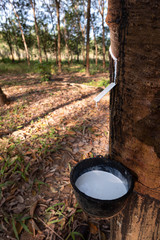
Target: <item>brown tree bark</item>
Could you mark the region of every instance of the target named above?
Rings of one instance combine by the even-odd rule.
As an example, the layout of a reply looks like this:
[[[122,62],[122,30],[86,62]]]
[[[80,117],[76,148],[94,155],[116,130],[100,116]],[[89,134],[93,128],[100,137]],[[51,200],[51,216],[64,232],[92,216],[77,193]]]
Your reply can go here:
[[[12,57],[12,62],[14,62],[15,61],[14,56],[13,48],[11,44],[9,46],[11,55]]]
[[[18,57],[18,60],[21,61],[21,58],[19,48],[16,40],[16,53]]]
[[[159,214],[160,205],[159,201],[156,200],[147,196],[142,195],[135,193],[132,196],[132,197],[122,212],[111,220],[111,240],[159,240],[160,238],[160,226],[159,222],[160,218],[160,212]]]
[[[55,46],[56,58],[56,63],[58,66],[58,56],[57,43],[57,39],[55,39]]]
[[[105,55],[106,51],[105,46],[105,36],[104,21],[104,0],[100,0],[98,1],[99,3],[99,11],[101,15],[102,21],[102,42],[103,56],[103,69],[105,69],[105,64],[106,66],[105,61]]]
[[[75,8],[77,12],[78,19],[79,25],[81,32],[83,41],[82,50],[83,63],[85,66],[85,40],[86,32],[86,28],[85,24],[83,28],[80,20],[80,17],[78,11],[78,4],[79,3],[75,4]],[[83,6],[84,16],[86,20],[87,18],[85,8],[85,4],[83,0]]]
[[[69,53],[68,40],[67,32],[66,25],[66,21],[64,16],[64,37],[66,50],[67,56],[68,66],[70,64],[69,57]]]
[[[87,38],[86,53],[86,75],[89,76],[90,74],[90,69],[89,71],[90,66],[89,59],[90,42],[90,6],[91,0],[88,0],[87,13]]]
[[[94,27],[93,23],[92,22],[93,35],[94,39],[95,51],[95,63],[97,67],[98,61],[98,47],[96,39]]]
[[[19,16],[15,10],[14,6],[10,0],[9,1],[13,9],[15,15],[18,21],[19,26],[21,33],[24,46],[26,54],[28,65],[30,65],[30,60],[27,44],[25,38],[24,32],[23,31],[22,26],[20,22]]]
[[[138,176],[138,180],[135,185],[134,193],[123,211],[112,220],[111,240],[160,240],[160,145],[160,126],[159,122],[160,96],[160,79],[159,81],[160,71],[159,67],[160,61],[159,55],[160,47],[160,24],[157,17],[160,10],[160,5],[156,0],[150,1],[142,0],[136,1],[128,0],[124,1],[118,0],[109,0],[108,13],[106,21],[110,28],[111,48],[114,56],[118,58],[118,64],[116,85],[111,94],[110,145],[110,154],[112,158],[122,163],[133,171]],[[113,78],[114,71],[113,62],[111,60],[111,78]]]
[[[58,71],[60,74],[61,70],[61,41],[60,26],[60,15],[59,11],[60,7],[60,0],[58,1],[59,0],[55,0],[56,4],[57,19],[57,23],[58,37]]]
[[[45,47],[44,45],[43,50],[45,55],[46,61],[47,63],[48,61],[48,57],[47,52]]]
[[[85,28],[82,28],[80,21],[79,19],[79,23],[82,35],[83,40],[82,51],[83,63],[85,66]]]
[[[33,0],[30,0],[30,3],[32,7],[34,19],[35,24],[35,28],[37,40],[38,49],[39,53],[39,62],[42,63],[42,58],[41,49],[39,35],[39,31],[37,22],[36,18],[35,9],[35,0],[31,1]]]

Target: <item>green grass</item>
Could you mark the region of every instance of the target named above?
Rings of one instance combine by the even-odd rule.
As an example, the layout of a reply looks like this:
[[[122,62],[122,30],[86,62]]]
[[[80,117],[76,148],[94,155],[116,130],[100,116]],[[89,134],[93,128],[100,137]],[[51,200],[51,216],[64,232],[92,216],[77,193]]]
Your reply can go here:
[[[109,78],[103,78],[105,77],[101,78],[101,79],[97,81],[98,80],[94,81],[96,80],[93,80],[88,83],[83,83],[86,85],[97,87],[107,87],[108,86],[110,82]]]
[[[28,66],[26,61],[25,60],[21,61],[16,60],[13,62],[9,59],[2,59],[4,60],[0,60],[0,72],[1,74],[8,73],[16,74],[29,73],[37,73],[41,74],[45,81],[45,74],[56,74],[58,70],[58,68],[55,61],[44,62],[41,64],[37,61],[31,61],[31,62],[30,66]],[[62,61],[62,72],[65,73],[77,73],[75,72],[85,73],[85,67],[82,61],[76,62],[78,61],[73,61],[69,66],[68,63],[66,61]],[[108,67],[109,63],[110,62],[106,61],[106,67],[105,71],[103,68],[103,65],[101,60],[98,61],[98,65],[96,66],[94,62],[94,60],[90,60],[90,72],[92,76],[98,72],[105,72]]]
[[[30,66],[28,66],[27,62],[23,60],[24,61],[19,61],[15,60],[13,63],[10,59],[2,59],[4,60],[0,60],[0,73],[12,73],[16,74],[27,73],[40,73],[43,71],[41,70],[49,72],[53,74],[55,72],[56,68],[56,63],[54,61],[50,62],[43,62],[43,64],[41,64],[37,61],[32,61],[30,62]]]

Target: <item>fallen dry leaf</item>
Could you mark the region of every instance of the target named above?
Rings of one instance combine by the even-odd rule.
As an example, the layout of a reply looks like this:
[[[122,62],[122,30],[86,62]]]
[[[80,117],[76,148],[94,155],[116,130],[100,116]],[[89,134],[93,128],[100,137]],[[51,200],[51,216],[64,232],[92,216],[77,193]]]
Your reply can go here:
[[[90,230],[90,232],[94,235],[98,233],[98,228],[94,223],[90,222],[89,224]]]
[[[29,210],[31,218],[33,218],[35,210],[37,206],[38,202],[38,200],[37,200],[31,205],[30,210],[30,212]]]

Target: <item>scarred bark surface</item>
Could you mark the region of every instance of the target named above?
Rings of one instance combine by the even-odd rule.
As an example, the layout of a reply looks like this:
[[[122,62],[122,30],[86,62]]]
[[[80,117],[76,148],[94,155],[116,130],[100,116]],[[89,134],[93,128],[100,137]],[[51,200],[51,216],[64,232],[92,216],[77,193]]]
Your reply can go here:
[[[160,238],[160,226],[159,222],[160,216],[160,212],[158,211],[159,207],[159,201],[155,201],[155,200],[147,196],[144,196],[137,194],[134,193],[128,203],[126,207],[118,216],[112,219],[111,224],[112,230],[111,235],[111,239],[114,240],[159,240]]]
[[[106,21],[110,28],[111,44],[111,48],[114,56],[118,58],[118,64],[116,86],[111,93],[111,108],[110,131],[110,154],[113,159],[121,162],[130,169],[137,175],[138,179],[135,185],[135,191],[132,197],[128,202],[123,211],[112,220],[111,235],[111,240],[160,240],[160,145],[160,120],[160,71],[159,67],[160,63],[160,19],[159,15],[160,9],[160,3],[155,0],[151,1],[145,0],[135,1],[137,0],[110,0],[108,14]],[[113,79],[114,69],[113,59],[111,62],[110,70],[111,74],[111,79]]]
[[[121,13],[117,11],[117,18],[114,10],[113,19],[112,20],[112,12],[106,20],[111,22],[110,27],[112,34],[111,44],[114,54],[118,56],[118,72],[117,85],[111,95],[111,122],[110,149],[112,157],[121,162],[134,171],[138,176],[138,181],[136,185],[136,191],[147,194],[160,200],[160,128],[159,119],[160,97],[160,83],[159,76],[160,72],[159,68],[160,60],[159,56],[160,44],[160,29],[159,18],[160,4],[155,1],[134,1],[128,0],[120,3]],[[114,4],[111,8],[114,9]]]

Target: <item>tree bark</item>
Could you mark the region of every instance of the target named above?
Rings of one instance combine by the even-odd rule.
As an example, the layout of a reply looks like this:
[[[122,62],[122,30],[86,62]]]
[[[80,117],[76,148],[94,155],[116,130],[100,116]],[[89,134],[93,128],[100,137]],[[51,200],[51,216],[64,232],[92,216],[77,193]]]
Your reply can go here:
[[[36,18],[35,9],[35,0],[33,0],[33,3],[32,0],[30,0],[30,3],[32,7],[34,17],[35,27],[36,34],[37,40],[38,49],[39,53],[39,62],[42,63],[42,58],[41,49],[39,35],[39,31],[37,22]]]
[[[106,65],[105,60],[105,56],[106,52],[105,45],[105,35],[104,31],[105,33],[104,24],[104,11],[103,9],[102,22],[102,30],[103,28],[102,38],[103,52],[103,68],[104,70]],[[104,0],[103,1],[104,3]]]
[[[55,39],[55,45],[56,57],[56,65],[58,65],[58,57],[57,44],[57,39]]]
[[[90,8],[91,0],[88,0],[87,13],[87,38],[86,53],[86,75],[89,76],[90,74],[90,69],[89,71],[90,66],[89,59],[90,42]]]
[[[14,59],[14,57],[13,48],[11,44],[9,44],[10,51],[12,58],[12,62],[16,61]]]
[[[160,202],[148,196],[144,196],[136,193],[134,193],[131,198],[127,205],[122,212],[111,220],[111,240],[159,240],[160,238],[160,222],[159,224],[160,216]]]
[[[92,22],[93,35],[94,37],[95,53],[95,63],[97,67],[98,61],[98,47],[96,39],[94,27]]]
[[[55,0],[56,2],[56,6],[57,18],[57,22],[58,36],[58,71],[60,74],[61,70],[61,41],[60,26],[60,15],[59,11],[60,7],[60,0],[58,1],[59,0]]]
[[[15,10],[14,6],[10,0],[9,1],[13,9],[15,15],[18,21],[19,26],[21,33],[24,46],[26,54],[28,65],[29,67],[30,63],[30,59],[27,45],[25,38],[24,32],[23,31],[22,26],[20,22],[19,16]]]
[[[82,45],[83,43],[82,47],[82,51],[83,63],[85,66],[85,29],[83,29],[81,25],[80,21],[79,19],[79,23],[82,35],[83,40]]]
[[[69,57],[69,53],[68,40],[67,32],[66,25],[66,21],[64,16],[64,37],[66,50],[67,56],[68,66],[70,64]]]
[[[43,46],[43,50],[45,55],[46,61],[47,63],[48,61],[48,57],[47,53],[46,48],[47,47]]]
[[[18,60],[21,61],[20,53],[19,48],[16,40],[16,53],[18,57]]]
[[[105,69],[105,64],[106,66],[105,61],[105,55],[106,51],[105,46],[105,36],[104,21],[104,0],[100,0],[98,1],[99,3],[99,11],[101,15],[102,25],[102,43],[103,57],[103,69]]]
[[[160,98],[160,83],[159,79],[160,71],[159,67],[160,61],[159,55],[160,45],[160,24],[156,16],[160,10],[160,4],[155,0],[151,1],[142,0],[136,1],[128,0],[124,1],[110,0],[108,7],[108,12],[106,21],[110,28],[111,46],[112,52],[118,59],[118,64],[116,86],[111,93],[110,104],[111,108],[110,127],[110,154],[112,158],[122,163],[131,170],[138,176],[138,180],[135,185],[135,192],[123,212],[112,220],[111,240],[160,240],[160,152],[160,127],[159,120]],[[114,72],[113,59],[111,62],[111,79],[113,78]]]
[[[79,25],[81,32],[83,41],[82,42],[82,51],[83,63],[85,66],[85,42],[86,30],[86,26],[85,24],[83,28],[81,22],[80,17],[78,11],[78,6],[76,3],[75,8],[77,12],[78,19]],[[86,21],[87,15],[86,17],[85,4],[83,0],[83,5],[84,17]]]

